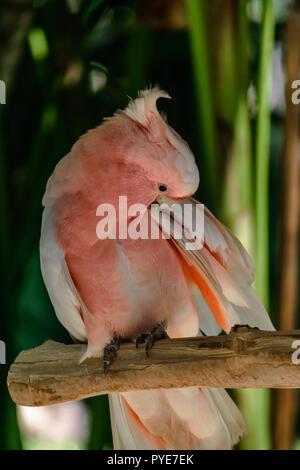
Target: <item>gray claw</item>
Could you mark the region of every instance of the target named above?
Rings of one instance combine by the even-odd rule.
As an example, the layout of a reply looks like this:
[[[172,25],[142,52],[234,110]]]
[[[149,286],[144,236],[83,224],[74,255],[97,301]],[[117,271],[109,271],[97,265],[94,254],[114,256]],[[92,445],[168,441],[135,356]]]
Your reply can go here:
[[[160,323],[162,324],[158,324],[151,330],[150,334],[147,334],[143,333],[139,335],[136,341],[136,348],[138,348],[138,344],[145,343],[145,352],[147,357],[149,357],[149,351],[153,346],[156,340],[168,338],[168,336],[165,330],[166,326],[165,322]]]

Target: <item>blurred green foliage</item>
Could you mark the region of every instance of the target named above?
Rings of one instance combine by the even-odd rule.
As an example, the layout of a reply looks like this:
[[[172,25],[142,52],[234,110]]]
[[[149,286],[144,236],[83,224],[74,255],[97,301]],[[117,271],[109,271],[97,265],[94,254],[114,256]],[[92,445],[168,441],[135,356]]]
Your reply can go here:
[[[56,318],[41,277],[38,248],[42,210],[41,201],[47,180],[57,163],[69,150],[80,135],[126,105],[129,96],[135,97],[139,89],[157,83],[173,97],[172,101],[158,104],[168,113],[168,121],[189,143],[196,157],[201,176],[198,198],[207,205],[238,234],[252,254],[256,255],[255,238],[266,237],[264,246],[267,250],[257,262],[263,264],[264,280],[260,281],[265,303],[269,298],[268,276],[271,271],[271,295],[278,265],[278,165],[282,144],[282,116],[273,112],[271,147],[268,129],[271,125],[268,100],[263,100],[270,92],[270,82],[263,83],[267,74],[265,45],[272,54],[273,37],[272,30],[261,40],[262,28],[272,28],[272,0],[264,0],[265,9],[263,15],[257,2],[244,0],[183,1],[169,0],[165,2],[108,0],[39,0],[24,3],[20,13],[30,20],[21,22],[12,7],[9,32],[3,27],[7,43],[16,35],[23,36],[23,41],[17,42],[10,61],[11,73],[0,69],[0,73],[9,75],[7,104],[0,107],[0,145],[1,301],[0,338],[7,342],[8,366],[0,366],[0,448],[13,449],[21,447],[14,407],[5,386],[8,367],[20,350],[36,346],[48,338],[71,343],[71,339]],[[250,440],[245,446],[250,448],[267,447],[270,439],[270,428],[264,417],[268,416],[268,402],[254,392],[254,401],[246,394],[242,400],[243,411],[252,417]],[[111,448],[111,438],[107,397],[97,397],[86,401],[92,413],[92,425],[88,449]],[[257,232],[254,224],[257,201],[254,196],[262,157],[266,164],[258,198],[259,204],[265,202],[263,218]],[[284,10],[275,2],[277,23],[276,39],[279,43],[283,40]],[[257,113],[250,110],[248,97],[250,87],[257,91],[260,130],[257,131]],[[265,141],[259,145],[257,137],[258,132],[265,137]],[[268,164],[272,175],[270,189],[268,183]],[[2,48],[3,66],[7,52]],[[270,244],[268,238],[268,229],[273,235]],[[264,432],[255,434],[255,426]]]

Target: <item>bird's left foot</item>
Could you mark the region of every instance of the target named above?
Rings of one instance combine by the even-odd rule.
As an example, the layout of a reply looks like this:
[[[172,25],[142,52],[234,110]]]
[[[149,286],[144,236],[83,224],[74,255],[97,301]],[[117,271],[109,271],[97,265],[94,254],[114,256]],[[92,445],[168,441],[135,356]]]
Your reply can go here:
[[[146,356],[149,357],[149,351],[152,347],[154,344],[156,340],[162,339],[169,338],[169,337],[165,330],[166,326],[165,322],[160,323],[162,324],[158,324],[151,330],[150,334],[146,334],[144,333],[140,334],[136,340],[136,347],[137,349],[139,344],[145,343],[145,348]]]
[[[112,354],[116,357],[121,343],[125,341],[122,337],[115,334],[113,340],[105,346],[103,353],[103,367],[104,373],[105,375],[108,371],[108,367],[111,362],[111,354]]]

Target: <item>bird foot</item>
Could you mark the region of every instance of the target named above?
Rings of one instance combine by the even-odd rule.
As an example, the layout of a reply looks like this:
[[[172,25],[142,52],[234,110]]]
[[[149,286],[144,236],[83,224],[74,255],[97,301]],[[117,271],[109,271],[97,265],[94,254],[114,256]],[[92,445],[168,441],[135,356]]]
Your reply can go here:
[[[162,339],[169,338],[169,337],[165,330],[166,326],[165,322],[160,323],[162,324],[158,324],[151,330],[150,334],[143,333],[139,335],[137,339],[136,340],[136,347],[137,349],[139,344],[145,343],[145,348],[146,356],[149,357],[149,351],[152,347],[154,344],[156,340]]]
[[[111,355],[112,353],[115,358],[117,356],[117,352],[119,349],[121,343],[126,341],[122,338],[122,337],[115,334],[113,340],[104,347],[103,356],[103,367],[104,373],[105,375],[108,371],[108,367],[111,362]]]

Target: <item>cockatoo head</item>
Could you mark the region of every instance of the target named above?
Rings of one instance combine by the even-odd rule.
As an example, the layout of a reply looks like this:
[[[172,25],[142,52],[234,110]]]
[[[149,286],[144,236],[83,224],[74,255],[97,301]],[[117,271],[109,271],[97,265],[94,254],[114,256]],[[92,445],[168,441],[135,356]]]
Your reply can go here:
[[[153,182],[153,186],[157,189],[157,197],[161,194],[171,199],[183,199],[191,195],[197,190],[199,183],[199,172],[195,162],[195,158],[188,145],[167,123],[160,114],[157,109],[156,104],[157,99],[161,97],[166,98],[171,97],[164,91],[156,87],[139,92],[138,98],[130,103],[124,111],[118,113],[131,119],[131,123],[135,130],[135,142],[134,150],[131,155],[137,165],[142,166],[146,173],[148,178]]]
[[[170,98],[166,92],[156,87],[140,92],[137,99],[131,101],[125,109],[117,112],[113,117],[106,118],[104,123],[89,131],[78,139],[72,148],[70,165],[73,169],[68,179],[64,178],[64,191],[67,184],[72,185],[68,192],[77,191],[79,186],[81,193],[85,192],[88,199],[105,199],[107,203],[119,195],[127,195],[130,201],[137,201],[149,205],[161,195],[174,200],[187,198],[197,190],[199,183],[199,174],[194,157],[187,143],[170,127],[157,110],[156,102],[159,97]]]

